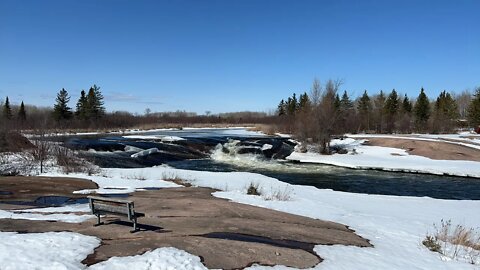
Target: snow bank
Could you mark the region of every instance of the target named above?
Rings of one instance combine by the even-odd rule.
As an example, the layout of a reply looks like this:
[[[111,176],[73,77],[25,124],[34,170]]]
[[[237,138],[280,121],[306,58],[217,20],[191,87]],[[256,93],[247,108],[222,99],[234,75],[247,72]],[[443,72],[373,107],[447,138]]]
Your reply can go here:
[[[9,232],[0,232],[0,268],[4,270],[31,269],[83,269],[84,265],[80,263],[84,259],[100,244],[100,240],[94,237],[68,232],[59,232],[37,233],[21,234]]]
[[[169,270],[194,270],[207,269],[201,262],[200,258],[178,249],[170,247],[166,248],[159,248],[152,251],[149,251],[141,255],[124,257],[113,257],[103,262],[91,266],[87,269],[94,270],[102,270],[113,269],[117,270],[144,269]]]
[[[348,134],[348,137],[355,138],[381,138],[394,139],[413,140],[424,141],[441,142],[453,144],[460,145],[476,149],[480,149],[480,145],[475,144],[478,143],[474,139],[464,138],[457,134],[443,134],[439,135],[435,134],[419,134],[399,135],[377,134]],[[458,140],[456,141],[450,141],[452,140]]]
[[[442,175],[449,175],[475,177],[480,177],[480,162],[455,160],[435,160],[425,157],[413,155],[409,155],[406,150],[394,148],[375,146],[368,146],[357,144],[355,147],[357,154],[342,154],[324,155],[309,152],[305,153],[293,152],[287,159],[301,162],[318,163],[344,167],[358,169],[375,169],[389,171],[395,171],[423,173]]]
[[[477,214],[480,201],[453,201],[425,198],[359,194],[340,192],[329,190],[320,190],[313,187],[303,186],[293,186],[294,194],[290,201],[271,201],[265,200],[258,196],[252,196],[236,191],[214,193],[215,196],[242,203],[253,205],[304,216],[343,223],[354,229],[356,233],[370,240],[374,248],[362,248],[338,245],[330,246],[316,245],[315,252],[325,260],[314,269],[354,269],[358,270],[411,269],[477,269],[467,262],[447,261],[437,253],[431,252],[421,244],[427,232],[432,229],[432,223],[439,223],[441,219],[451,219],[456,222],[477,228],[480,224],[480,215]],[[266,269],[269,267],[253,267],[250,269]],[[278,270],[284,267],[273,267]]]

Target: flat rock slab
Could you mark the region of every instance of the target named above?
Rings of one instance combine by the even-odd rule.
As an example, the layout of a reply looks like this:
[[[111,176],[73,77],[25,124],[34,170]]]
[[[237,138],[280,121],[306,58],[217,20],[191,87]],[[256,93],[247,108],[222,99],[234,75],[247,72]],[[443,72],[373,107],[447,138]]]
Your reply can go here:
[[[376,146],[389,147],[403,149],[407,150],[409,154],[422,156],[438,160],[461,160],[480,161],[480,150],[474,148],[456,144],[448,143],[451,142],[462,142],[460,141],[452,141],[443,139],[443,141],[433,141],[417,140],[413,137],[409,137],[404,139],[400,138],[374,138],[368,137],[364,139],[369,140],[369,145]]]
[[[0,219],[0,231],[17,231],[27,233],[53,231],[71,231],[100,238],[103,242],[94,252],[85,259],[84,263],[90,265],[107,259],[114,256],[128,256],[137,255],[159,247],[175,247],[200,257],[205,265],[210,268],[235,269],[242,268],[256,263],[264,265],[283,265],[300,268],[312,267],[322,261],[313,251],[313,247],[318,244],[329,245],[337,244],[370,247],[370,243],[365,239],[357,235],[345,225],[326,221],[318,220],[257,207],[232,202],[211,196],[215,190],[207,188],[186,187],[136,192],[127,199],[135,201],[135,210],[147,214],[144,218],[139,218],[140,232],[129,233],[132,224],[114,216],[103,218],[105,225],[94,227],[95,218],[83,223],[73,224],[58,222]]]

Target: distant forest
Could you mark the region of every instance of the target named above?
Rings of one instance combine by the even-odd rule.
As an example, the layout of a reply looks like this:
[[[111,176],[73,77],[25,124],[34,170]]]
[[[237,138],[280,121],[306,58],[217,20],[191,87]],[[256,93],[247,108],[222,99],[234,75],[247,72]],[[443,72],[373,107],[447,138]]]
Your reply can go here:
[[[184,111],[168,112],[151,112],[148,108],[143,115],[133,114],[125,111],[107,112],[104,105],[104,98],[99,86],[94,85],[87,91],[82,90],[74,108],[69,108],[70,96],[67,90],[62,89],[58,92],[52,108],[38,107],[23,104],[12,106],[8,96],[0,102],[1,129],[66,131],[91,130],[106,130],[136,128],[178,127],[199,124],[239,125],[246,124],[263,124],[269,128],[263,130],[269,133],[280,132],[294,134],[298,139],[320,143],[326,145],[332,135],[338,135],[346,133],[409,133],[414,132],[447,133],[460,128],[477,128],[480,124],[480,88],[476,88],[473,93],[466,91],[456,94],[443,91],[434,100],[427,96],[423,88],[419,90],[418,96],[412,97],[399,93],[394,89],[389,92],[382,91],[372,94],[365,90],[362,95],[353,100],[346,91],[341,91],[342,81],[329,80],[323,85],[315,79],[309,92],[293,95],[280,101],[275,112],[237,112],[218,114],[212,114],[208,111],[203,115]]]
[[[371,95],[366,89],[362,95],[354,100],[349,96],[347,91],[340,92],[341,81],[328,80],[323,87],[318,80],[314,80],[310,94],[304,92],[297,97],[295,93],[286,99],[281,100],[277,108],[277,115],[280,119],[279,124],[279,129],[287,133],[295,134],[298,139],[322,143],[324,151],[328,151],[328,142],[332,135],[339,135],[347,133],[409,133],[413,132],[426,133],[448,133],[460,128],[478,128],[480,124],[480,87],[476,88],[472,95],[468,90],[458,94],[453,94],[443,90],[436,99],[430,99],[422,88],[417,96],[413,98],[399,94],[394,88],[390,93],[381,92]]]
[[[68,107],[71,97],[67,90],[62,89],[58,92],[52,108],[27,105],[22,102],[18,105],[12,105],[8,97],[0,102],[0,130],[29,130],[34,131],[38,130],[61,131],[97,130],[104,131],[118,129],[139,128],[143,129],[165,127],[180,127],[197,124],[201,125],[216,124],[220,125],[263,124],[269,124],[275,122],[277,118],[274,113],[268,114],[264,112],[252,112],[248,111],[212,114],[208,111],[203,115],[185,111],[165,112],[152,112],[147,108],[144,114],[140,115],[124,111],[107,112],[104,105],[104,98],[98,85],[94,85],[87,91],[82,90],[74,108]]]

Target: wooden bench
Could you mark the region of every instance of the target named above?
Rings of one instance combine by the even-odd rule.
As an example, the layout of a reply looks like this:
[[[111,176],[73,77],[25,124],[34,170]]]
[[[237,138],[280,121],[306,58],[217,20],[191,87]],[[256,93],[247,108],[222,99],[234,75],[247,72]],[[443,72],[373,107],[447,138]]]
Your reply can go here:
[[[90,208],[92,214],[97,216],[97,224],[94,226],[98,226],[104,224],[100,220],[100,215],[106,215],[108,214],[120,216],[126,216],[133,224],[133,232],[138,231],[137,224],[137,218],[145,216],[145,214],[134,211],[134,202],[132,201],[112,198],[93,196],[88,196]]]

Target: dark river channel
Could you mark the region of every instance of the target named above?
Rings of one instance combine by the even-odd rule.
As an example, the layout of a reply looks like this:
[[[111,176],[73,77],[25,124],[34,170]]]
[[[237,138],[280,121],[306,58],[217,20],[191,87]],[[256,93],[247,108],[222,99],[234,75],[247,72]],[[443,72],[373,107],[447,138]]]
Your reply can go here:
[[[480,200],[480,179],[434,175],[379,171],[371,170],[358,170],[315,164],[303,164],[288,162],[283,159],[293,151],[294,143],[285,138],[272,137],[256,134],[247,133],[242,129],[189,129],[185,130],[171,130],[132,134],[125,136],[116,135],[82,136],[58,138],[68,147],[77,150],[81,150],[82,155],[102,167],[136,168],[167,164],[173,167],[181,169],[228,172],[233,171],[244,171],[258,173],[292,184],[314,186],[318,188],[357,193],[428,197],[446,199],[463,199]]]

